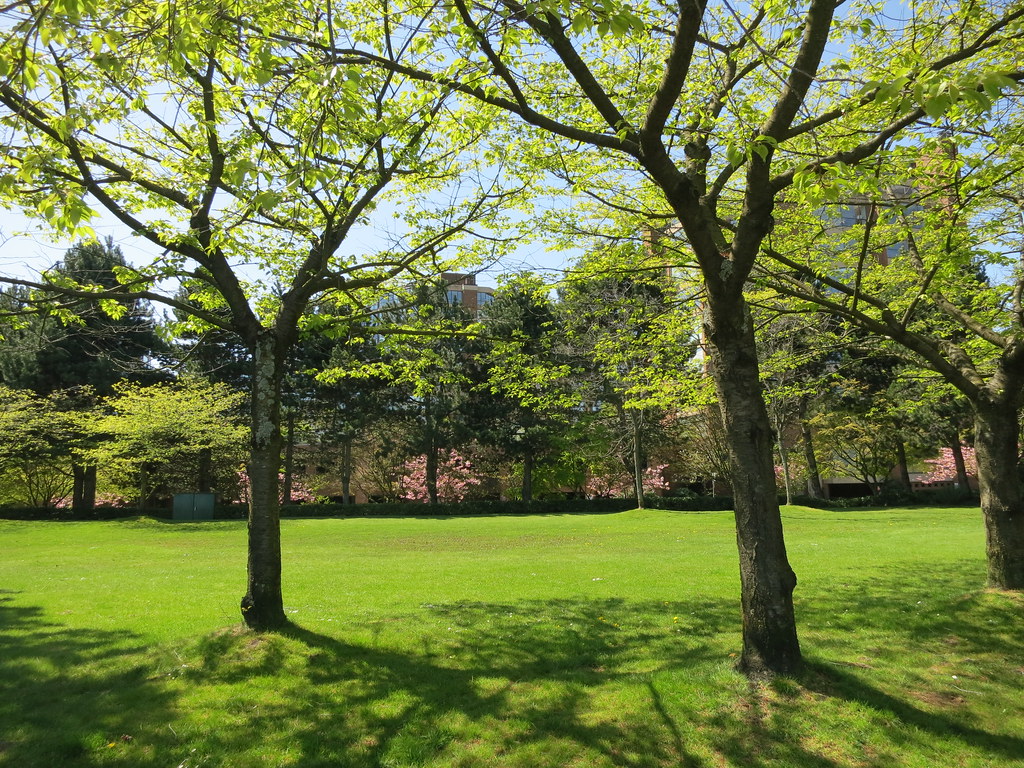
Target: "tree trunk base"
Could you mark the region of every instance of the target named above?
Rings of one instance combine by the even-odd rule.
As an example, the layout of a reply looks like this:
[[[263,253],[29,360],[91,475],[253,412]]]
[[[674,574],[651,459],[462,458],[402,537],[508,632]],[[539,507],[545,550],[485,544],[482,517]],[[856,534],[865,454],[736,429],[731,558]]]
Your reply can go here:
[[[288,627],[290,623],[282,610],[272,607],[261,610],[257,608],[258,601],[254,601],[250,595],[246,595],[241,602],[241,611],[244,623],[249,628],[258,632],[283,630]]]

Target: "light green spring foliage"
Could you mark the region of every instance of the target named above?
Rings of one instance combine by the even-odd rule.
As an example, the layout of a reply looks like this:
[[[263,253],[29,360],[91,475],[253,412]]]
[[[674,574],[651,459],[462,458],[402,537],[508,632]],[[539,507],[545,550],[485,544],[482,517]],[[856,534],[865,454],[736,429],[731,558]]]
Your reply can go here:
[[[796,207],[785,209],[769,242],[772,254],[781,256],[781,267],[771,268],[767,283],[781,290],[793,307],[809,295],[838,315],[881,333],[907,332],[951,366],[970,386],[979,385],[995,370],[1001,355],[1022,334],[1020,247],[1024,233],[1020,212],[1019,174],[1024,167],[1018,106],[1008,105],[984,117],[964,109],[951,109],[942,122],[946,133],[936,138],[925,128],[909,137],[910,143],[890,146],[872,165],[835,183],[839,201],[811,209]],[[908,357],[909,351],[892,346],[896,352]]]
[[[144,386],[127,383],[116,385],[116,395],[106,401],[108,413],[95,421],[91,428],[104,438],[91,455],[96,462],[108,466],[112,463],[129,472],[145,465],[170,465],[176,462],[192,461],[201,449],[209,449],[219,457],[225,455],[236,457],[238,464],[248,431],[242,424],[240,408],[244,400],[243,394],[222,383],[209,383],[192,377],[173,383]]]
[[[571,362],[570,341],[565,334],[565,325],[552,298],[550,284],[538,274],[522,273],[505,278],[491,303],[486,306],[477,330],[485,336],[487,348],[483,355],[488,375],[488,388],[493,392],[512,399],[521,407],[530,411],[552,414],[578,405],[579,399],[575,384],[578,373]]]
[[[478,109],[471,124],[462,123],[444,88],[409,85],[402,77],[344,63],[330,48],[356,46],[378,52],[397,50],[422,63],[433,55],[418,37],[416,19],[389,13],[386,3],[244,3],[106,2],[65,0],[40,9],[20,3],[3,10],[0,39],[0,144],[0,196],[65,237],[89,237],[95,211],[105,209],[164,254],[151,261],[118,270],[125,291],[160,291],[165,278],[187,279],[193,326],[218,325],[218,309],[228,304],[237,318],[251,311],[265,325],[273,325],[284,295],[300,301],[331,291],[337,304],[366,308],[376,300],[375,286],[423,261],[423,271],[439,271],[497,248],[469,242],[459,254],[444,255],[444,245],[459,237],[466,223],[497,215],[502,196],[492,170],[465,151],[487,123],[487,111]]]
[[[71,493],[71,461],[81,452],[89,414],[61,408],[61,394],[46,398],[38,396],[29,391],[0,386],[0,502],[27,507],[49,507]]]
[[[478,99],[503,106],[532,126],[522,134],[527,149],[515,157],[561,181],[580,200],[593,193],[597,202],[649,215],[671,215],[662,196],[645,190],[646,179],[624,155],[652,160],[660,151],[693,181],[717,224],[723,250],[732,238],[731,222],[741,215],[746,173],[754,159],[772,161],[772,187],[812,206],[839,198],[839,182],[874,149],[867,145],[879,134],[894,135],[919,118],[927,124],[952,115],[979,115],[1017,84],[1005,74],[1016,70],[1016,45],[1023,29],[1014,3],[933,3],[896,6],[872,0],[843,4],[832,17],[823,63],[791,128],[774,133],[769,112],[786,89],[786,77],[800,48],[807,16],[832,10],[790,0],[739,7],[728,3],[710,3],[702,15],[698,40],[685,64],[685,83],[660,125],[649,110],[660,88],[674,89],[665,65],[681,9],[656,3],[572,4],[558,0],[522,4],[510,3],[489,6],[455,3],[436,26],[440,35],[450,26],[448,68],[429,70],[434,80],[460,83]],[[579,64],[556,60],[571,47]],[[599,148],[597,152],[580,151],[581,144]]]
[[[592,252],[577,262],[561,287],[561,302],[569,338],[627,408],[679,407],[701,388],[698,383],[699,363],[695,358],[700,312],[687,286],[670,276],[656,254],[634,242],[627,242]]]

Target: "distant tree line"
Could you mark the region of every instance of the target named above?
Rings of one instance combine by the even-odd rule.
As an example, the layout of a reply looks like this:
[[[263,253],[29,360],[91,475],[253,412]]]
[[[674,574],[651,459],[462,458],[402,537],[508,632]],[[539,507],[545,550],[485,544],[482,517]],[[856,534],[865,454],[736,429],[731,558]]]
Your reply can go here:
[[[509,277],[476,316],[450,300],[443,282],[421,284],[407,297],[385,299],[360,323],[310,325],[288,358],[283,385],[284,452],[279,470],[284,501],[416,500],[432,503],[491,498],[631,497],[643,506],[645,494],[727,492],[730,480],[727,448],[701,350],[693,288],[665,269],[650,249],[620,244],[612,254],[606,245],[579,260],[572,277],[552,288],[534,274]],[[245,457],[249,359],[245,347],[216,330],[192,334],[177,316],[157,317],[145,302],[69,308],[66,324],[53,314],[35,315],[30,294],[14,291],[3,296],[8,312],[0,354],[0,504],[88,511],[98,504],[144,509],[166,504],[175,492],[215,492],[226,503],[248,500]],[[969,424],[942,387],[857,333],[832,322],[767,313],[759,330],[765,394],[776,435],[778,485],[789,496],[822,496],[822,476],[852,476],[876,494],[909,491],[910,467],[944,449],[952,456],[969,436]],[[110,242],[76,245],[54,271],[103,285],[125,261],[119,249]],[[614,273],[604,267],[610,257],[620,266]],[[955,479],[967,490],[965,468]]]

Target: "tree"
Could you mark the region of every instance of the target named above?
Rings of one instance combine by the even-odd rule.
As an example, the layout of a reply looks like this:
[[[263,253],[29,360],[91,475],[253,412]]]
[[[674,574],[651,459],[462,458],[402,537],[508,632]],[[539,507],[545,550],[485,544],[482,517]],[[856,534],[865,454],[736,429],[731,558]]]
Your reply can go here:
[[[115,383],[122,380],[152,382],[167,378],[161,359],[166,347],[157,332],[150,305],[139,299],[108,304],[109,314],[87,301],[69,299],[55,308],[62,321],[36,312],[32,296],[23,287],[9,294],[7,304],[9,324],[22,326],[5,330],[5,338],[0,350],[0,378],[10,386],[28,388],[41,395],[65,393],[54,402],[62,410],[84,410],[97,405],[97,398],[111,394]],[[52,270],[53,279],[88,283],[109,289],[117,285],[115,270],[126,266],[122,251],[109,238],[104,242],[81,242],[70,248]],[[89,512],[95,503],[96,466],[87,460],[88,452],[74,451],[72,507],[77,512]]]
[[[679,407],[681,401],[679,381],[694,355],[696,345],[688,325],[688,316],[676,310],[675,289],[664,268],[644,266],[644,254],[637,254],[631,243],[600,255],[617,263],[621,273],[611,275],[599,265],[583,262],[575,268],[581,274],[565,281],[561,289],[559,306],[568,335],[584,360],[582,367],[590,376],[592,388],[589,398],[598,405],[610,405],[618,423],[618,432],[628,448],[622,460],[630,475],[638,506],[644,507],[644,474],[647,467],[646,434],[658,425],[666,407]]]
[[[407,396],[401,409],[406,417],[405,446],[411,453],[423,457],[423,482],[428,502],[436,505],[440,501],[438,479],[443,457],[471,441],[492,414],[485,402],[490,400],[483,384],[486,377],[481,360],[482,345],[476,334],[470,331],[471,315],[458,301],[450,301],[444,279],[419,285],[406,305],[396,305],[382,311],[380,321],[383,325],[396,324],[380,341],[380,365],[374,368]]]
[[[799,430],[803,456],[796,461],[806,467],[806,477],[811,495],[817,498],[823,498],[812,433],[807,414],[815,401],[820,401],[828,391],[836,362],[836,349],[842,343],[835,324],[824,313],[797,315],[781,311],[770,303],[762,304],[758,295],[752,292],[751,301],[756,311],[758,353],[766,405],[775,435],[787,505],[791,504],[793,495],[793,473],[791,447],[795,431]]]
[[[38,508],[52,507],[67,500],[73,489],[72,465],[76,459],[73,453],[81,447],[77,438],[82,431],[82,417],[59,407],[59,396],[44,398],[27,391],[0,386],[0,492],[0,502]]]
[[[428,456],[418,456],[406,462],[403,467],[402,490],[402,499],[432,503],[451,503],[463,500],[474,486],[478,486],[481,481],[474,471],[472,463],[455,451],[450,449],[441,452],[434,460],[433,477],[428,479]]]
[[[272,630],[288,623],[283,610],[278,489],[281,460],[281,384],[286,361],[314,298],[330,296],[353,317],[373,306],[390,280],[447,268],[444,247],[503,204],[491,170],[484,192],[474,193],[468,147],[486,123],[487,114],[453,115],[446,87],[415,86],[404,76],[337,64],[332,45],[357,41],[381,57],[401,51],[416,58],[433,56],[418,41],[416,23],[397,25],[384,4],[319,8],[295,3],[245,6],[235,18],[222,3],[192,3],[185,9],[146,0],[63,10],[17,3],[4,9],[0,62],[6,74],[0,86],[5,153],[0,160],[0,192],[8,202],[44,220],[59,233],[86,234],[95,208],[104,210],[160,253],[151,262],[117,268],[118,285],[111,287],[46,273],[39,281],[5,279],[40,292],[57,311],[67,299],[96,301],[107,314],[116,314],[119,301],[149,299],[181,311],[198,333],[215,327],[240,337],[251,356],[249,476],[251,481],[247,590],[240,606],[248,626]],[[163,287],[183,278],[189,285],[188,302]],[[368,221],[378,205],[391,223],[372,228]],[[286,28],[295,32],[292,40],[275,38],[263,31]]]
[[[1019,121],[1007,115],[990,121],[963,107],[948,113],[939,134],[926,125],[913,145],[892,147],[884,167],[869,176],[854,174],[836,181],[835,198],[850,200],[855,189],[872,215],[849,231],[813,225],[794,211],[771,245],[777,268],[764,278],[785,296],[821,307],[867,332],[892,340],[915,365],[925,365],[963,395],[973,414],[981,503],[985,519],[989,585],[1004,589],[1024,590],[1024,508],[1018,472],[1020,413],[1024,400],[1024,266],[1017,176],[1024,167]],[[988,281],[985,266],[1004,272],[1005,279]],[[991,85],[977,91],[986,100],[996,95]],[[963,138],[958,145],[950,127],[960,127]],[[959,435],[947,440],[959,447]],[[1017,257],[1012,268],[1006,254]]]
[[[574,389],[575,378],[564,343],[565,326],[544,282],[538,275],[520,274],[501,287],[482,311],[481,328],[487,345],[481,354],[487,373],[487,387],[494,395],[492,416],[486,430],[486,440],[505,454],[519,461],[521,468],[520,497],[526,502],[534,497],[534,477],[539,465],[560,446],[569,421],[568,411],[578,403]]]
[[[244,455],[247,431],[241,424],[243,395],[220,383],[210,384],[196,378],[186,378],[176,382],[146,386],[126,383],[115,385],[115,395],[105,402],[108,413],[96,420],[93,429],[103,437],[98,446],[90,452],[94,461],[115,477],[133,478],[140,511],[146,509],[155,493],[170,494],[189,491],[207,492],[218,484],[223,492],[236,483],[238,470]],[[119,488],[123,495],[131,495],[131,488]]]
[[[983,56],[985,72],[1000,68],[1007,41],[1019,37],[1022,8],[967,3],[957,8],[918,6],[911,24],[895,29],[879,6],[864,2],[842,10],[834,0],[789,1],[739,8],[723,3],[629,5],[612,1],[584,9],[549,0],[533,3],[503,0],[496,4],[451,0],[435,23],[452,47],[433,68],[402,54],[382,56],[370,50],[338,50],[342,60],[363,61],[430,83],[441,83],[466,96],[507,111],[544,136],[544,150],[518,152],[518,157],[539,157],[544,168],[566,168],[585,186],[613,192],[606,203],[642,215],[636,181],[653,185],[659,220],[670,215],[680,224],[706,288],[704,328],[731,454],[743,604],[743,649],[739,665],[752,674],[795,671],[801,664],[792,601],[796,580],[787,558],[775,491],[772,432],[760,392],[753,328],[743,290],[773,225],[776,206],[784,191],[800,196],[830,169],[860,164],[912,123],[952,105],[951,84],[965,100],[978,83],[978,73],[962,64]],[[842,47],[842,56],[827,54],[829,44]],[[893,84],[894,65],[902,78]]]
[[[164,377],[160,357],[165,352],[165,345],[158,336],[149,303],[141,300],[129,300],[108,304],[105,312],[89,301],[70,299],[58,308],[65,321],[59,322],[50,317],[40,328],[29,348],[35,354],[34,366],[17,377],[6,378],[12,386],[26,387],[42,395],[88,385],[100,396],[110,395],[114,384],[123,379],[152,382]],[[127,266],[121,249],[109,238],[103,242],[80,242],[71,247],[49,273],[55,282],[66,280],[111,289],[118,285],[116,271]],[[21,345],[29,341],[22,336]]]

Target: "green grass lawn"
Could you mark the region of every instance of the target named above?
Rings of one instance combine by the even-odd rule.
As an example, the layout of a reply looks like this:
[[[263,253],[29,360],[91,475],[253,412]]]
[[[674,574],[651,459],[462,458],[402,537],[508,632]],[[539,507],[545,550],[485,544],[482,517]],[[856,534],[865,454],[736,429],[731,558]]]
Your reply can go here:
[[[238,604],[244,589],[245,523],[170,523],[145,519],[81,523],[0,522],[0,766],[105,766],[187,768],[206,766],[519,766],[526,768],[629,766],[828,768],[835,766],[1024,766],[1024,599],[985,591],[981,513],[971,509],[824,511],[793,507],[784,510],[791,559],[801,581],[796,594],[800,635],[809,669],[800,678],[753,685],[732,669],[739,645],[738,571],[731,514],[642,511],[603,515],[450,519],[287,520],[283,524],[285,604],[296,628],[282,635],[256,635],[239,628]]]

